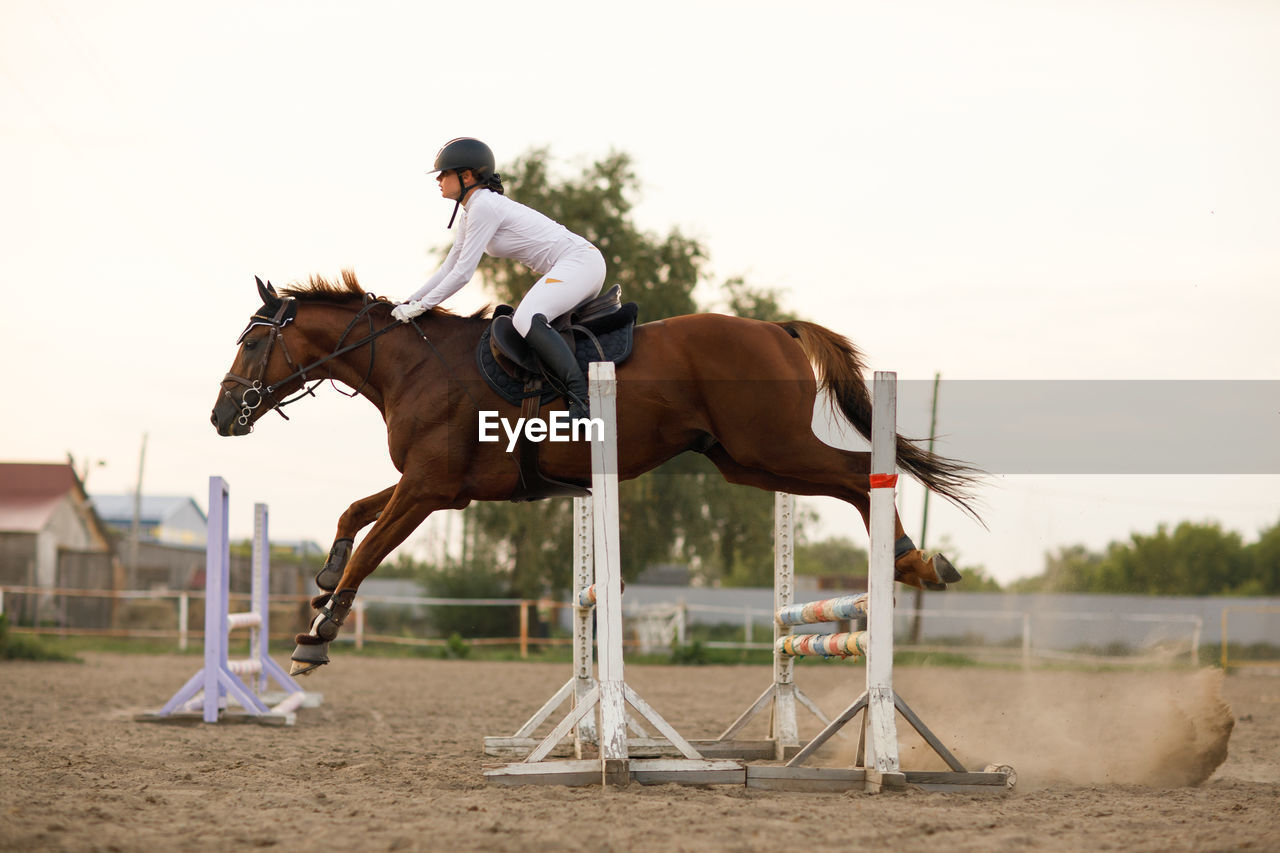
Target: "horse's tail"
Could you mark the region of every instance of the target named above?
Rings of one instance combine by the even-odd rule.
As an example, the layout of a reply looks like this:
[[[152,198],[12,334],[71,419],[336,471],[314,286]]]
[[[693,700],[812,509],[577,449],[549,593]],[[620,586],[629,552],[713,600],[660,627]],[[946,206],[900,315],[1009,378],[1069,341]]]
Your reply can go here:
[[[848,339],[818,324],[801,321],[776,323],[795,338],[816,370],[820,390],[828,391],[830,401],[865,439],[871,439],[872,399],[863,377],[864,369],[861,354]],[[976,519],[978,515],[971,505],[974,481],[981,472],[962,463],[934,453],[922,447],[918,441],[898,435],[896,439],[897,464],[909,472],[929,488],[962,508]]]

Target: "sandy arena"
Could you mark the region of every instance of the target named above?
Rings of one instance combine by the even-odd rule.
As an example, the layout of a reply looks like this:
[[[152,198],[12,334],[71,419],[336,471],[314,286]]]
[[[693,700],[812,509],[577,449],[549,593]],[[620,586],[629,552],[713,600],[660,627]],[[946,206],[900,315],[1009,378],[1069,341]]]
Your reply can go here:
[[[764,792],[735,787],[498,788],[483,782],[482,737],[511,734],[568,676],[570,665],[359,658],[339,651],[333,664],[307,679],[304,686],[325,693],[324,706],[300,711],[297,726],[141,724],[132,715],[159,707],[200,665],[198,657],[83,653],[84,664],[0,663],[0,850],[280,850],[609,851],[762,851],[848,848],[967,850],[1280,850],[1280,676],[1251,674],[1021,672],[978,669],[898,668],[894,686],[962,760],[979,768],[988,761],[1012,764],[1019,773],[1018,790],[1007,796],[925,793],[823,795]],[[714,737],[758,695],[770,678],[768,667],[627,667],[628,681],[686,737]],[[841,710],[858,690],[863,672],[855,666],[799,666],[796,680],[829,714]],[[921,770],[919,746],[903,739],[903,766]],[[848,764],[843,745],[818,763]],[[803,713],[808,735],[818,727]]]

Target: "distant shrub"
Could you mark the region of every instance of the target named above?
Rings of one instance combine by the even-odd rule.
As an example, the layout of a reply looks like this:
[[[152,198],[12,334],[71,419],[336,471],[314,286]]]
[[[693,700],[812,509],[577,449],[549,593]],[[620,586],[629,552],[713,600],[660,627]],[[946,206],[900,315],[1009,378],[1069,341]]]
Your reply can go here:
[[[34,638],[10,635],[9,624],[7,614],[0,614],[0,659],[5,660],[71,661],[79,660],[73,656],[49,648]]]

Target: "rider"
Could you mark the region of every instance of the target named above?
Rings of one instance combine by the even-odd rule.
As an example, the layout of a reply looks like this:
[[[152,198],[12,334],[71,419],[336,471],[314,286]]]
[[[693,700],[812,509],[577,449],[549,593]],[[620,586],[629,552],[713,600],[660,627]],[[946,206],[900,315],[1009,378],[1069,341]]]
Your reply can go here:
[[[441,268],[406,301],[393,308],[393,316],[404,323],[442,303],[471,279],[483,254],[515,259],[541,275],[518,305],[512,318],[515,327],[567,393],[570,417],[576,419],[588,417],[586,380],[570,348],[548,322],[600,293],[606,272],[604,257],[594,245],[537,211],[506,198],[491,148],[479,140],[465,137],[449,141],[438,151],[433,168],[442,196],[456,201],[449,229],[461,210],[461,229]]]

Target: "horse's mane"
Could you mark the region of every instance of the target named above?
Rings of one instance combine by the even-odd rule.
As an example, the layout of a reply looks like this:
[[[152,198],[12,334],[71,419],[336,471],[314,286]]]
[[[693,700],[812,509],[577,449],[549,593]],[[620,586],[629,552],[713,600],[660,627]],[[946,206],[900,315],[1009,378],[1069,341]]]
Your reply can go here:
[[[358,281],[353,270],[342,270],[340,281],[334,281],[319,275],[311,275],[306,283],[293,283],[282,288],[281,295],[292,296],[302,302],[321,302],[341,304],[354,303],[363,303],[368,295]],[[375,296],[376,301],[390,303],[389,299],[385,297]]]
[[[320,302],[342,305],[363,305],[367,297],[371,297],[375,302],[393,306],[396,302],[386,297],[367,293],[360,284],[353,270],[341,270],[340,281],[334,281],[319,275],[312,274],[306,283],[294,283],[281,288],[282,295],[293,296],[301,302]],[[440,315],[456,316],[453,311],[439,307],[431,309],[431,314]],[[480,318],[488,315],[489,305],[472,314],[470,318]]]

